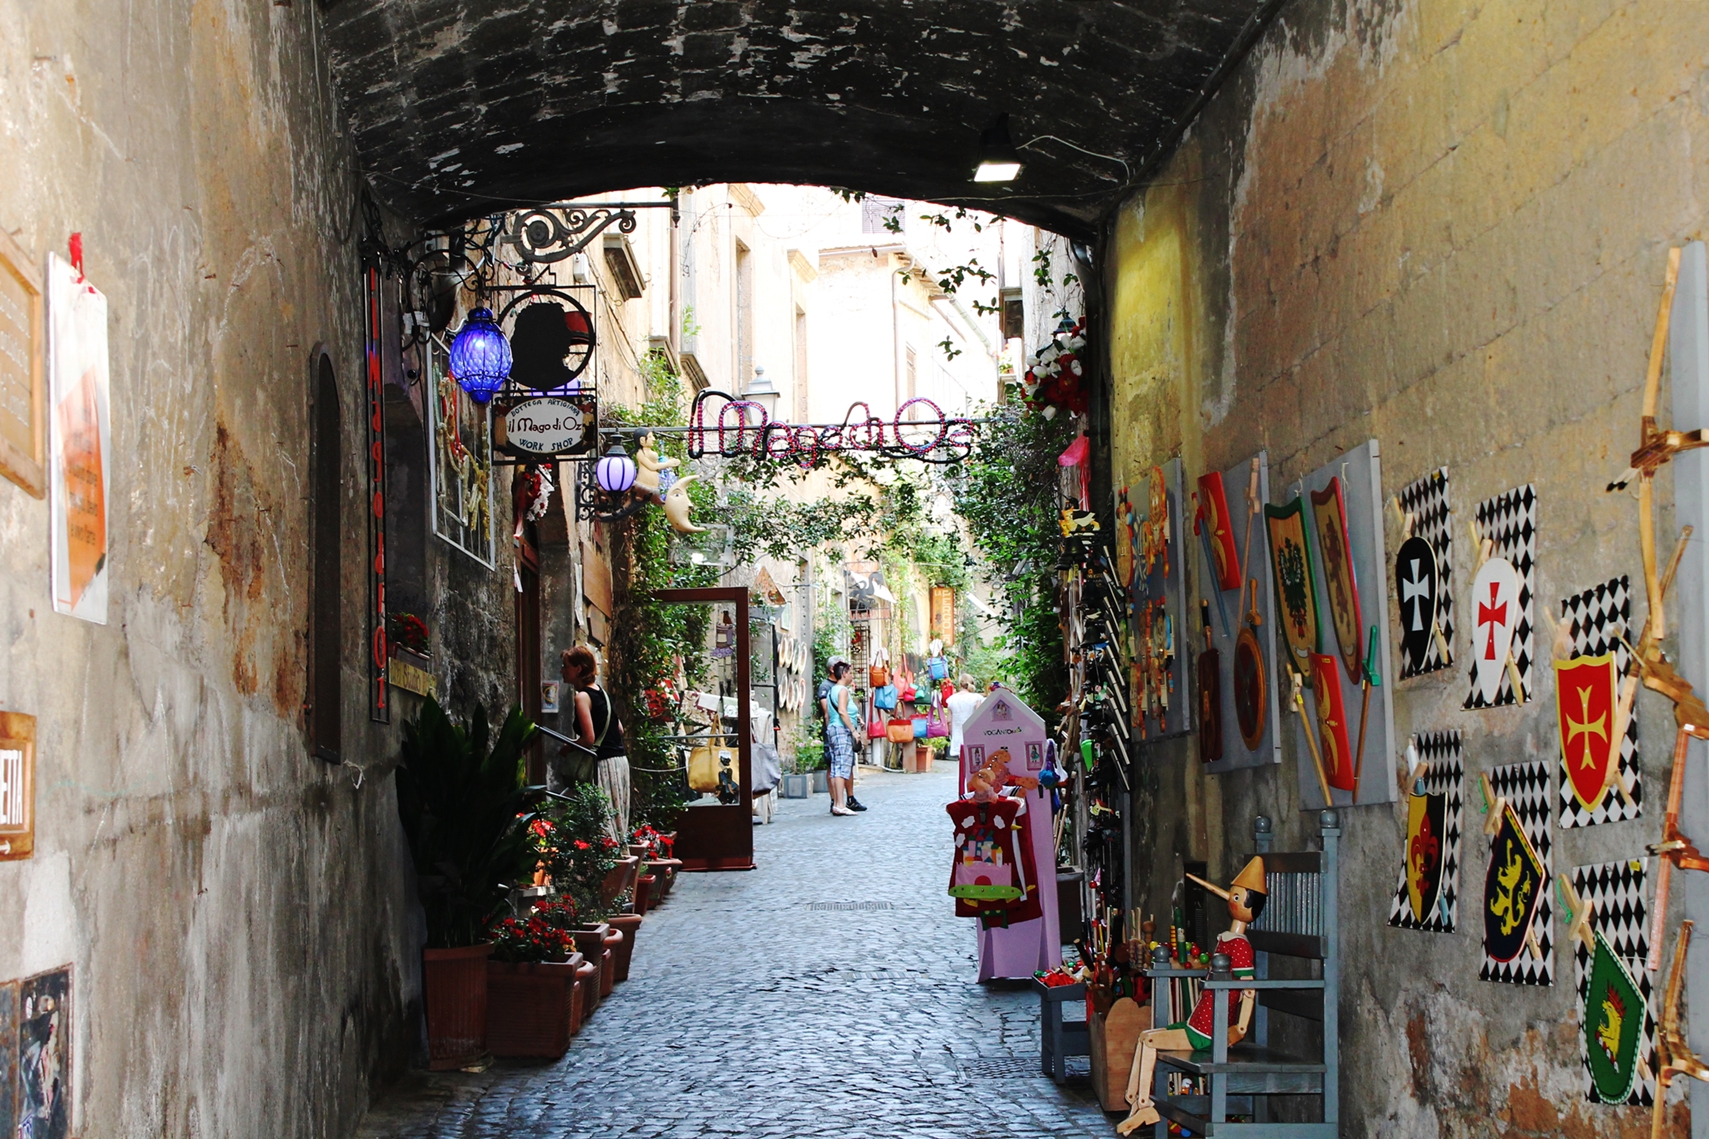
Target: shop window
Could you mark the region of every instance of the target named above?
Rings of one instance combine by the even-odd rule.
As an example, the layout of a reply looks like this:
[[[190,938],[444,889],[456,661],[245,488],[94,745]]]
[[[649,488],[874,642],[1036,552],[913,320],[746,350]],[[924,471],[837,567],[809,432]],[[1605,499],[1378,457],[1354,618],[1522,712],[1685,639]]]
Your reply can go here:
[[[343,493],[341,415],[335,372],[329,357],[323,352],[318,357],[312,407],[312,475],[311,520],[312,562],[310,660],[308,691],[310,741],[316,756],[330,762],[341,762],[342,539],[343,535],[342,502]]]

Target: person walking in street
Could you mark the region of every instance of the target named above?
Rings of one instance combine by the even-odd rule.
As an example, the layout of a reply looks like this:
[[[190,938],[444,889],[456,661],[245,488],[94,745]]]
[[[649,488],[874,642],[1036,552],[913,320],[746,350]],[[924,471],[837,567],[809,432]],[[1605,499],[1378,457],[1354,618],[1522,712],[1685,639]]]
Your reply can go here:
[[[854,691],[845,681],[851,668],[846,662],[839,661],[831,668],[833,683],[827,695],[826,752],[829,764],[829,781],[833,802],[830,810],[833,815],[848,816],[857,812],[848,805],[853,769],[856,726],[849,711]]]
[[[592,649],[578,645],[562,653],[562,679],[575,689],[574,726],[580,742],[595,751],[598,758],[597,781],[610,798],[614,809],[611,825],[613,838],[620,844],[628,842],[631,799],[631,776],[622,727],[610,697],[598,684],[598,661]]]
[[[830,757],[831,751],[828,733],[831,719],[829,698],[831,691],[836,684],[837,668],[841,664],[846,671],[852,668],[843,657],[834,655],[828,661],[826,678],[821,680],[817,687],[816,697],[826,733],[826,756]],[[847,787],[846,804],[851,811],[860,812],[867,810],[854,796],[854,767],[851,763]],[[851,741],[851,747],[858,747],[860,733],[856,731]]]
[[[945,704],[950,723],[950,755],[959,760],[963,739],[964,726],[973,713],[983,702],[984,698],[977,690],[977,683],[971,675],[963,674],[960,679],[958,691],[949,697]]]

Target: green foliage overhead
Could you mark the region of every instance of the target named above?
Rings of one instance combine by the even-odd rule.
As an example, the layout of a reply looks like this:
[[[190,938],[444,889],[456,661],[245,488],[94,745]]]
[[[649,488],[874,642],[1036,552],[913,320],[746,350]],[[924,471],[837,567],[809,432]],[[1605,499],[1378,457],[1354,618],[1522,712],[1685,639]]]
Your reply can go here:
[[[524,753],[539,731],[517,706],[512,708],[491,747],[485,709],[477,707],[468,727],[455,724],[430,696],[415,721],[404,725],[401,764],[397,771],[397,796],[400,819],[416,869],[430,949],[480,944],[495,914],[505,904],[508,888],[532,863],[527,825],[534,817],[524,809]]]
[[[1058,521],[1061,502],[1057,456],[1072,441],[1075,429],[1067,416],[1047,419],[1017,403],[988,407],[971,456],[957,467],[952,478],[957,512],[966,520],[971,538],[985,563],[1000,572],[993,598],[1005,603],[999,645],[1004,673],[1020,697],[1051,722],[1066,693],[1064,648],[1055,593],[1054,567],[1060,536]]]

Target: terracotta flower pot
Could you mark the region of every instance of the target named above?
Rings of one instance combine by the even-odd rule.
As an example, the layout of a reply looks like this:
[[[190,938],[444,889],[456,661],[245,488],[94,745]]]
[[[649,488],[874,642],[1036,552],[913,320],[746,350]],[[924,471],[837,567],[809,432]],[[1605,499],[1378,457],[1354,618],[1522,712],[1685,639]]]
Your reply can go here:
[[[591,1016],[598,1003],[598,985],[599,969],[595,962],[584,959],[576,970],[576,983],[577,995],[573,1010],[575,1017],[575,1032],[579,1030]]]
[[[605,936],[604,941],[605,950],[601,963],[601,1000],[610,995],[616,982],[617,959],[623,940],[623,934],[613,927]]]
[[[633,855],[619,861],[618,865],[608,874],[602,885],[602,898],[608,907],[626,890],[632,890],[641,860]]]
[[[658,895],[653,904],[663,900],[669,893],[674,883],[676,875],[682,864],[680,860],[672,858],[651,860],[646,864],[658,880]]]
[[[615,931],[621,935],[621,941],[617,948],[615,967],[615,982],[622,982],[627,980],[635,944],[635,939],[644,919],[640,913],[613,916],[610,923]]]
[[[423,950],[423,970],[430,1070],[449,1070],[465,1067],[480,1060],[487,1050],[488,1008],[487,960],[492,950],[490,942],[474,946]]]
[[[634,913],[639,916],[644,916],[654,903],[653,899],[658,880],[656,875],[649,873],[645,873],[638,876],[635,894],[635,902]]]
[[[599,977],[602,971],[602,961],[605,950],[605,939],[610,930],[609,924],[601,923],[572,931],[577,950],[594,969],[595,980],[589,991],[583,1014],[584,1020],[593,1013],[601,999],[602,995]]]
[[[488,1049],[496,1056],[556,1059],[567,1049],[570,1035],[572,991],[579,962],[545,963],[511,963],[487,961],[488,1010]]]

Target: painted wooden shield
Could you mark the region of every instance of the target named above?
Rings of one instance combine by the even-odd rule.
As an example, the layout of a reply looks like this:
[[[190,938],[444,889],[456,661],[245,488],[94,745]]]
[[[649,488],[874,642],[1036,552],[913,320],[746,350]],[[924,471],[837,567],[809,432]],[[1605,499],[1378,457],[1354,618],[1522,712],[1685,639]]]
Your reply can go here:
[[[1502,821],[1492,844],[1483,897],[1484,945],[1486,954],[1495,961],[1506,962],[1515,959],[1524,949],[1544,888],[1544,868],[1510,805],[1504,804]]]
[[[1421,671],[1425,666],[1436,620],[1438,580],[1434,550],[1424,538],[1415,536],[1406,540],[1399,549],[1395,566],[1395,575],[1401,620],[1401,649],[1406,674]]]
[[[1408,801],[1408,827],[1406,853],[1406,884],[1408,900],[1415,922],[1423,923],[1438,905],[1446,844],[1446,794],[1442,793],[1410,794]]]
[[[1634,979],[1600,932],[1595,932],[1591,972],[1581,1019],[1592,1081],[1597,1096],[1603,1103],[1616,1104],[1626,1102],[1636,1082],[1645,1006]]]
[[[1215,648],[1207,648],[1198,656],[1199,734],[1199,754],[1202,762],[1211,763],[1223,758],[1223,727],[1221,717],[1220,654]]]
[[[1328,654],[1312,653],[1309,658],[1323,762],[1330,786],[1345,790],[1356,790],[1354,757],[1350,747],[1345,703],[1337,658]]]
[[[1198,512],[1195,522],[1195,530],[1201,530],[1208,535],[1218,589],[1224,591],[1240,588],[1242,581],[1237,549],[1232,534],[1232,525],[1222,474],[1214,471],[1198,477]]]
[[[1313,535],[1326,589],[1326,599],[1342,662],[1349,676],[1358,677],[1362,674],[1361,611],[1347,525],[1342,480],[1335,476],[1324,490],[1311,492]]]
[[[1575,796],[1586,811],[1594,811],[1607,791],[1610,766],[1618,762],[1619,742],[1614,736],[1614,718],[1618,684],[1614,653],[1554,662],[1557,684],[1557,709],[1562,759]]]
[[[1233,700],[1238,729],[1247,750],[1256,751],[1262,742],[1267,718],[1267,687],[1262,652],[1254,630],[1248,624],[1242,628],[1236,643],[1232,670]]]
[[[1519,615],[1520,578],[1513,565],[1504,558],[1490,558],[1478,572],[1473,584],[1473,658],[1477,685],[1485,703],[1494,703],[1502,679]]]
[[[1318,651],[1320,642],[1319,619],[1312,580],[1310,546],[1304,522],[1304,498],[1300,496],[1284,506],[1264,505],[1269,542],[1271,565],[1280,612],[1279,619],[1287,648],[1302,671],[1307,669],[1309,656]]]

